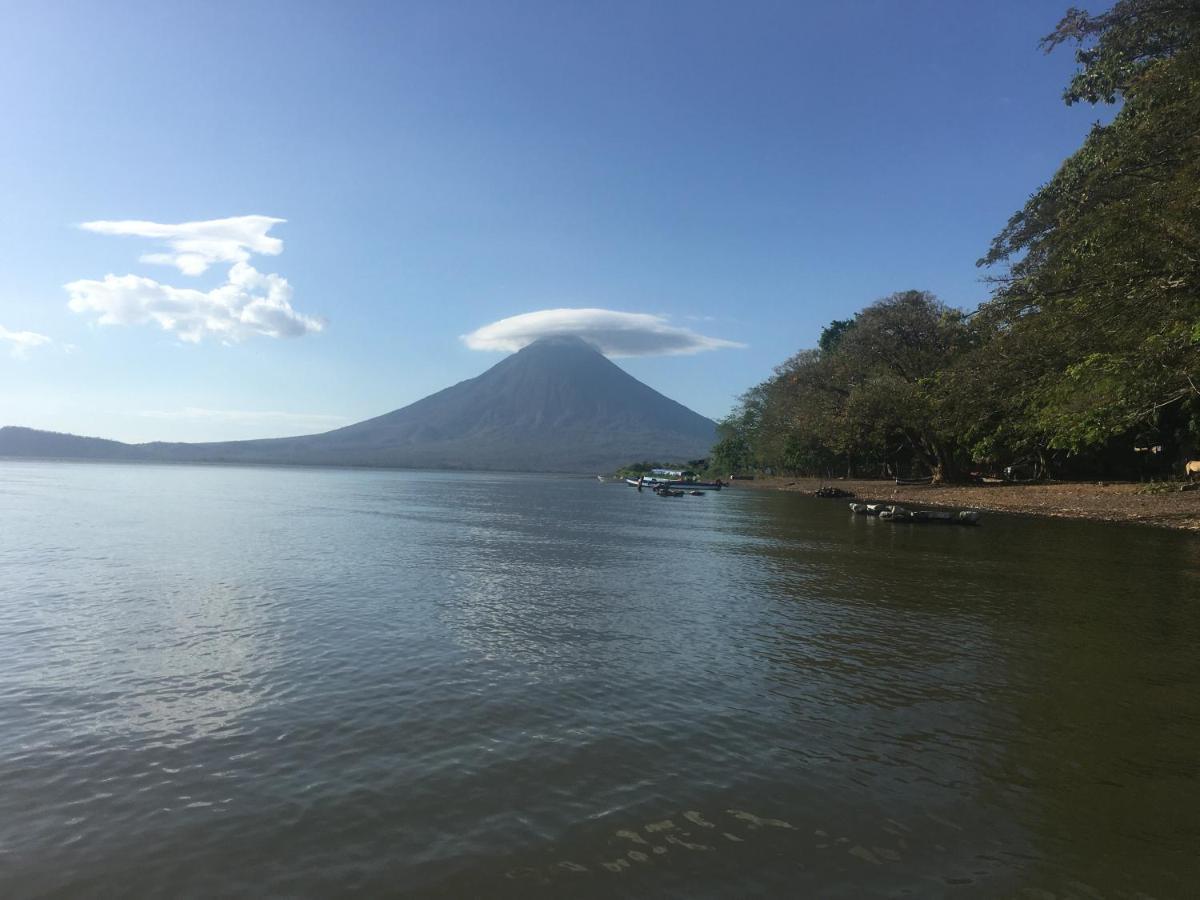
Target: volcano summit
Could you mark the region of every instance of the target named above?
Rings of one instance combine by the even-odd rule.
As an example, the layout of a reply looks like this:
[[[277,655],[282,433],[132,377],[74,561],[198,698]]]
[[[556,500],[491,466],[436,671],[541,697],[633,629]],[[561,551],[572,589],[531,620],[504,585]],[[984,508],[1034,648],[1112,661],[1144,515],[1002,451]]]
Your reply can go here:
[[[715,439],[715,423],[631,377],[580,337],[557,336],[539,339],[483,373],[390,413],[321,434],[283,438],[213,443],[165,443],[129,444],[15,427],[0,428],[0,456],[316,465],[341,465],[527,471],[591,472],[608,470],[635,459],[685,460],[705,456]]]

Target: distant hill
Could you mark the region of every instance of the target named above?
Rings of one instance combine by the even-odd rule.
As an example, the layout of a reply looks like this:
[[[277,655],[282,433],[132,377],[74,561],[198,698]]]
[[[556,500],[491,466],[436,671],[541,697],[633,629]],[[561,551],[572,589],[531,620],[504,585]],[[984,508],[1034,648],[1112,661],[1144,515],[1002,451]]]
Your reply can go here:
[[[578,337],[555,337],[539,340],[478,375],[393,412],[325,433],[299,437],[215,443],[164,443],[132,444],[12,427],[0,428],[0,456],[177,461],[234,462],[580,472],[607,471],[629,461],[644,459],[683,460],[705,456],[715,439],[715,423],[636,380]]]
[[[99,459],[130,459],[145,458],[140,446],[105,439],[31,429],[22,427],[8,426],[0,428],[0,456]]]

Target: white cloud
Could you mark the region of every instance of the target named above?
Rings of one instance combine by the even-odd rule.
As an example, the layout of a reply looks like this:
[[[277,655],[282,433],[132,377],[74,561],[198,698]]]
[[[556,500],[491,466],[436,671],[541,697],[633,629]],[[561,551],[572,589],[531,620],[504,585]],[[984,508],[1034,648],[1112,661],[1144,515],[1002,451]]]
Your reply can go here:
[[[145,254],[139,258],[148,263],[171,265],[188,275],[200,275],[215,263],[246,263],[252,254],[277,255],[283,251],[283,240],[268,236],[270,228],[287,220],[259,215],[249,215],[221,219],[173,224],[167,224],[136,220],[102,220],[83,223],[80,228],[100,234],[149,238],[165,242],[171,252]]]
[[[225,283],[210,291],[175,287],[136,275],[108,275],[102,280],[80,280],[64,285],[70,297],[68,307],[77,313],[96,313],[100,324],[135,325],[153,323],[189,342],[197,342],[208,336],[233,342],[257,335],[276,337],[297,337],[322,330],[324,326],[320,320],[297,312],[291,305],[292,290],[286,279],[276,274],[262,274],[243,261],[233,264]]]
[[[212,421],[245,424],[280,424],[300,426],[329,427],[349,421],[345,416],[311,413],[296,413],[284,411],[221,410],[198,407],[187,407],[177,410],[146,410],[138,412],[139,416],[156,419],[167,420]]]
[[[28,331],[11,331],[0,324],[0,341],[10,344],[10,352],[13,357],[24,358],[30,349],[47,344],[52,342],[50,337],[34,332]]]
[[[593,308],[558,308],[526,313],[499,320],[460,337],[470,349],[514,352],[540,338],[558,335],[573,335],[587,340],[609,357],[628,357],[666,355],[687,355],[715,349],[745,347],[741,343],[702,335],[685,328],[670,325],[664,316]]]

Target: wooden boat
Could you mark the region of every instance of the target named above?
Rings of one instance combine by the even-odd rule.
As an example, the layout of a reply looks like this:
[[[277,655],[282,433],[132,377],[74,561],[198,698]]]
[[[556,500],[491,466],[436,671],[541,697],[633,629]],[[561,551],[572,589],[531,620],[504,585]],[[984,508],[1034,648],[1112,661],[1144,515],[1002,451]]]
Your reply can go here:
[[[885,510],[890,508],[883,504],[872,504],[853,502],[848,505],[850,510],[856,514],[878,516]]]
[[[969,525],[979,525],[979,512],[971,510],[954,511],[950,510],[906,510],[900,507],[894,507],[879,514],[880,519],[894,521],[921,523],[935,523]]]
[[[654,478],[646,478],[641,481],[642,487],[657,488],[661,487],[690,489],[720,490],[725,485],[721,482],[704,482],[673,480],[662,480]],[[639,485],[638,479],[626,478],[626,483],[635,487]]]
[[[973,510],[908,510],[900,506],[880,504],[850,503],[849,508],[854,514],[878,516],[882,521],[928,523],[933,522],[949,524],[978,525],[980,521],[980,514]]]

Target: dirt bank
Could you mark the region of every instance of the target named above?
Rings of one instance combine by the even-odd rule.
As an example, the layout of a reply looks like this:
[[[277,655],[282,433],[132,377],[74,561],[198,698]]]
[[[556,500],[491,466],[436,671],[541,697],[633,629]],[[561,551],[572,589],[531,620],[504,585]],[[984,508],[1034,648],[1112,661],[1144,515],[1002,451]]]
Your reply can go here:
[[[1120,482],[1059,482],[1040,484],[1014,484],[898,486],[889,481],[856,479],[825,481],[818,479],[775,477],[733,482],[734,489],[763,489],[810,492],[826,484],[854,492],[858,499],[940,507],[952,507],[1141,524],[1200,532],[1200,490],[1138,494],[1139,484]]]

